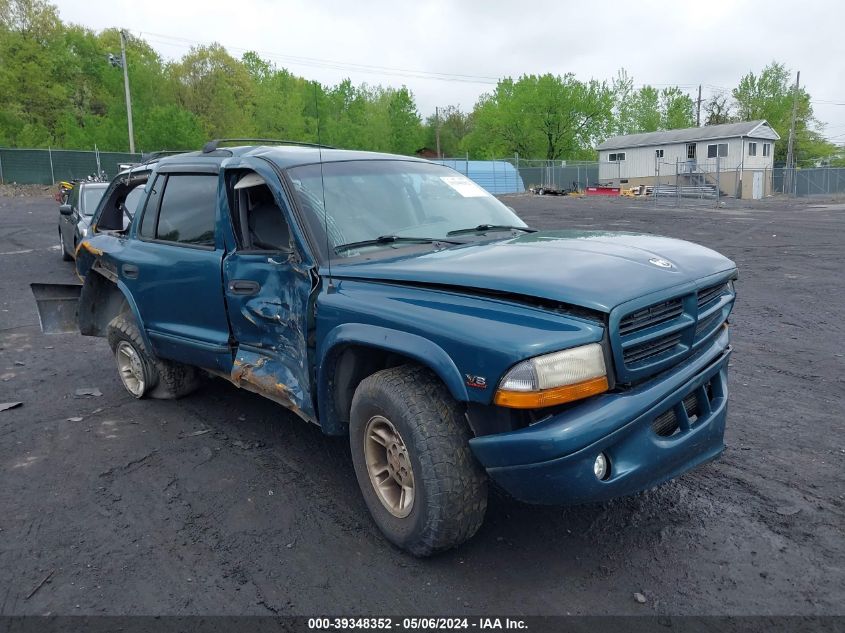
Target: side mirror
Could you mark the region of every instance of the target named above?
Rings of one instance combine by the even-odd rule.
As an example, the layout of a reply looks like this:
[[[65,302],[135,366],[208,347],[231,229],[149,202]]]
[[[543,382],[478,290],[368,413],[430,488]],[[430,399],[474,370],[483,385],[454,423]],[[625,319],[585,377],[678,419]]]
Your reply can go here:
[[[64,204],[59,206],[59,211],[61,215],[70,216],[73,212],[73,207],[69,204]]]

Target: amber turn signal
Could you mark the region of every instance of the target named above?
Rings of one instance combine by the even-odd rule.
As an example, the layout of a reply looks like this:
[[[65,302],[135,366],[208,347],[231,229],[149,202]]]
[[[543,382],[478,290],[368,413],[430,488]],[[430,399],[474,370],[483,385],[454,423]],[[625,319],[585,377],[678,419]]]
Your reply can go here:
[[[609,386],[606,376],[601,376],[573,384],[560,386],[542,390],[529,392],[511,391],[500,389],[495,394],[494,403],[499,406],[522,409],[533,409],[562,404],[578,400],[602,393],[608,390]]]

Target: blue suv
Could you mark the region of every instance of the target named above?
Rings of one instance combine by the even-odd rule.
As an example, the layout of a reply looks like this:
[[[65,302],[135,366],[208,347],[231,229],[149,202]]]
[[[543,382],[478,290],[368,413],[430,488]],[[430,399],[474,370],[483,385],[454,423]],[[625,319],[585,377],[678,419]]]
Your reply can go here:
[[[216,376],[275,401],[330,435],[347,435],[359,487],[376,524],[390,541],[415,555],[426,555],[461,544],[475,533],[483,521],[490,479],[518,499],[533,503],[566,504],[602,500],[647,489],[718,456],[723,450],[730,348],[727,320],[734,302],[735,264],[715,251],[684,241],[635,233],[533,230],[496,198],[452,169],[409,157],[298,145],[228,147],[212,141],[202,151],[166,157],[120,174],[109,187],[77,256],[77,270],[84,280],[77,311],[82,334],[108,337],[124,387],[135,397],[178,398],[194,390],[203,375]],[[125,229],[126,198],[141,193],[133,219]]]

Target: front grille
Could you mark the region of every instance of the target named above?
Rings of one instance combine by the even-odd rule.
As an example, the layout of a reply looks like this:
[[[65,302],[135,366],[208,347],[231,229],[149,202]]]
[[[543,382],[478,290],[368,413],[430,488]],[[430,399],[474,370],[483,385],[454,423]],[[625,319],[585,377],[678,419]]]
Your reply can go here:
[[[676,298],[665,302],[650,306],[627,315],[620,322],[619,329],[620,335],[627,335],[644,329],[676,318],[681,315],[683,310],[681,298]]]
[[[665,369],[680,361],[708,342],[726,320],[732,307],[732,301],[719,302],[724,298],[733,299],[731,284],[724,281],[686,294],[674,297],[621,314],[611,338],[616,364],[616,375],[618,382],[631,384]]]
[[[669,351],[679,344],[681,339],[680,334],[672,334],[645,342],[627,349],[623,353],[624,362],[629,365],[641,362]]]
[[[713,286],[699,290],[697,303],[700,310],[725,292],[728,288],[728,284],[724,282]]]

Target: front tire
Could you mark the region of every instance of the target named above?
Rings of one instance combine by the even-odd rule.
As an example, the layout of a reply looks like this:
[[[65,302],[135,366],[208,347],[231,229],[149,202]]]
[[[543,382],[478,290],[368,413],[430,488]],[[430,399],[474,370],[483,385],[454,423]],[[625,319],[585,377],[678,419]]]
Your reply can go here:
[[[350,424],[350,443],[356,476],[366,503],[377,525],[388,540],[415,555],[424,556],[455,547],[472,537],[483,522],[487,501],[487,481],[485,473],[472,456],[468,442],[471,436],[461,408],[439,379],[425,368],[406,365],[377,372],[360,383],[353,397]]]
[[[114,318],[109,324],[107,332],[107,339],[116,359],[120,378],[127,391],[135,398],[150,397],[160,399],[175,399],[188,395],[199,386],[199,375],[194,367],[162,359],[150,354],[145,346],[139,330],[133,319],[125,313]]]

